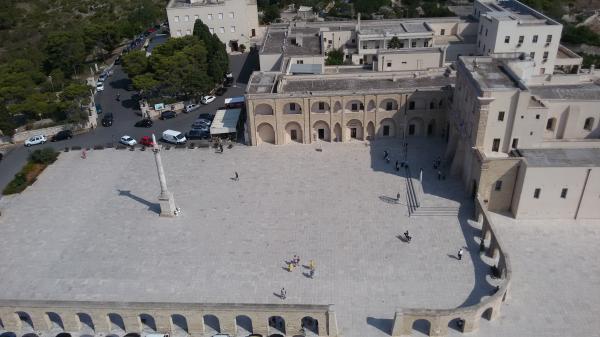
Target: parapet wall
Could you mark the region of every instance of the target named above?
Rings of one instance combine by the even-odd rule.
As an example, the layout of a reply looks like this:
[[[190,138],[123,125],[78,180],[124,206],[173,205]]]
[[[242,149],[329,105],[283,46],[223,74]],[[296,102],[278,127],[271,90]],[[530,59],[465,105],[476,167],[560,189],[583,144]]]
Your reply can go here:
[[[238,330],[242,325],[245,333],[252,333],[268,336],[273,334],[290,335],[303,335],[302,326],[310,328],[317,336],[338,337],[336,317],[329,305],[271,304],[211,304],[189,303],[141,302],[46,301],[24,300],[0,300],[0,324],[7,332],[23,332],[60,331],[70,333],[132,333],[140,334],[149,330],[161,333],[171,333],[181,329],[193,336],[220,333],[234,336],[239,335]]]
[[[502,248],[499,237],[497,236],[490,220],[488,212],[478,194],[475,213],[477,221],[482,224],[481,237],[484,241],[485,247],[483,254],[497,260],[496,266],[499,272],[502,283],[495,292],[478,303],[474,305],[452,309],[401,309],[395,313],[392,336],[404,337],[412,335],[414,321],[423,320],[429,322],[430,330],[428,335],[439,337],[448,335],[449,325],[460,322],[462,332],[467,333],[475,331],[479,328],[479,321],[484,317],[490,320],[498,319],[502,303],[506,300],[511,282],[512,272],[508,255]]]

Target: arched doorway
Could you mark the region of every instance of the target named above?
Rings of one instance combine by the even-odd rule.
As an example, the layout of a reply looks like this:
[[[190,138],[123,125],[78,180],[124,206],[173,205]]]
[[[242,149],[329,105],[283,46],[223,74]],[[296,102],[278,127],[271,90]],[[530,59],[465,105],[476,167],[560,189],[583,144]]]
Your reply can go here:
[[[422,118],[415,117],[415,118],[410,119],[408,123],[408,136],[423,136],[424,122]]]
[[[73,336],[69,333],[65,332],[60,332],[62,333],[58,333],[55,337],[71,337]]]
[[[435,128],[436,122],[435,124],[435,119],[431,119],[427,127],[427,136],[431,136],[435,135]]]
[[[53,312],[46,312],[47,317],[49,322],[50,330],[64,330],[64,328],[63,323],[61,318],[57,313]]]
[[[459,332],[463,332],[464,324],[464,320],[460,318],[457,318],[453,319],[448,322],[448,326],[449,328]]]
[[[108,317],[110,324],[110,331],[112,332],[116,332],[118,333],[120,331],[124,332],[125,331],[125,327],[123,319],[119,314],[114,313],[110,313],[109,312]]]
[[[94,325],[92,319],[90,315],[86,313],[77,313],[77,315],[79,319],[81,327],[81,330],[84,330],[84,332],[94,332]]]
[[[203,319],[204,321],[205,328],[205,332],[210,335],[217,334],[215,333],[220,333],[220,324],[219,319],[214,315],[209,315],[204,315]]]
[[[189,333],[187,320],[185,316],[178,314],[173,314],[171,317],[172,329],[174,333],[174,335],[185,335]]]
[[[493,312],[493,308],[489,307],[484,311],[482,312],[481,317],[487,320],[491,320]]]
[[[278,334],[285,335],[286,333],[286,327],[285,320],[280,316],[270,316],[268,320],[269,325],[268,334],[270,336],[274,334]]]
[[[292,142],[303,143],[302,133],[302,129],[300,125],[296,122],[290,122],[285,125],[286,137],[285,142],[286,144]]]
[[[23,331],[44,330],[45,330],[44,327],[35,327],[29,314],[25,312],[16,312],[17,317],[19,320],[20,326],[20,330]]]
[[[369,122],[367,126],[367,139],[369,140],[374,140],[375,130],[373,122]]]
[[[339,123],[336,123],[334,127],[334,131],[335,141],[338,142],[342,141],[342,131],[341,127]]]
[[[308,317],[303,317],[301,321],[301,326],[304,330],[304,335],[307,336],[318,336],[319,334],[319,321],[311,317],[307,316]]]
[[[275,144],[275,132],[273,128],[270,124],[266,123],[261,123],[257,128],[257,145],[260,145],[264,143],[273,144]]]
[[[361,140],[363,139],[363,128],[362,124],[359,120],[355,119],[351,119],[346,125],[347,129],[347,139],[352,140],[352,139]]]
[[[144,313],[139,315],[140,320],[142,329],[142,332],[148,333],[152,333],[156,332],[156,325],[153,316]]]
[[[237,336],[247,336],[253,333],[253,326],[252,321],[248,316],[244,315],[238,315],[237,317],[236,315]]]
[[[375,102],[374,100],[370,100],[368,103],[367,107],[367,111],[370,112],[375,112],[376,106]]]
[[[318,121],[314,123],[313,130],[317,140],[330,141],[331,138],[329,125],[324,121]]]
[[[336,113],[340,113],[342,109],[342,107],[341,102],[337,101],[334,105],[334,107],[333,112]]]
[[[396,125],[393,119],[389,118],[384,118],[380,123],[380,128],[379,135],[382,137],[395,137],[396,135]]]
[[[429,336],[431,328],[431,324],[428,320],[424,319],[418,319],[413,322],[412,327],[415,330],[420,332],[425,335]]]
[[[256,105],[254,109],[255,115],[273,115],[273,108],[268,104],[263,103],[261,104]]]

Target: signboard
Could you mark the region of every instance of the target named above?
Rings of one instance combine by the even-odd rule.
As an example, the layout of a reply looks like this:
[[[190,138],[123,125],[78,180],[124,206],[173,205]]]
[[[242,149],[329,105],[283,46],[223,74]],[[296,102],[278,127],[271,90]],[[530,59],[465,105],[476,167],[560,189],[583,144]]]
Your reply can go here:
[[[159,103],[154,105],[154,110],[161,110],[165,108],[164,105],[164,103]]]

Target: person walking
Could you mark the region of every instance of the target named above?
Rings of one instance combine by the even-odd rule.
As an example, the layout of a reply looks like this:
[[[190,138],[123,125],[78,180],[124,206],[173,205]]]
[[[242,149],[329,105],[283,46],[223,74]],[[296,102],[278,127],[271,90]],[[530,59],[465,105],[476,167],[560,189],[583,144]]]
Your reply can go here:
[[[398,203],[400,200],[400,193],[397,193],[396,199],[396,203]]]
[[[462,260],[463,252],[463,248],[460,248],[457,255],[458,255],[458,260]]]
[[[239,180],[239,176],[237,171],[233,172],[235,173],[235,177],[234,180],[237,181]]]
[[[286,298],[287,293],[285,289],[286,288],[281,288],[280,293],[280,298],[283,300],[287,299]]]
[[[399,171],[400,167],[399,165],[399,161],[397,160],[396,159],[395,165],[396,171]]]
[[[288,272],[292,272],[294,268],[294,266],[293,262],[289,262],[288,265]]]
[[[86,159],[87,158],[87,154],[85,148],[83,151],[82,149],[81,157],[82,159]]]
[[[441,170],[438,170],[437,172],[438,180],[442,180],[442,174]]]

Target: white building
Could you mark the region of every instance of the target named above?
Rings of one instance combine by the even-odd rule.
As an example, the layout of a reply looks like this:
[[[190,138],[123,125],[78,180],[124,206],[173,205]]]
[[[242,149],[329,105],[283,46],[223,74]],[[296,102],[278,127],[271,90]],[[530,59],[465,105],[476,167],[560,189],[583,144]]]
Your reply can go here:
[[[196,20],[200,20],[209,27],[211,33],[216,34],[226,46],[228,52],[237,51],[242,43],[248,48],[252,42],[252,39],[260,35],[259,29],[257,5],[256,0],[170,0],[167,6],[167,13],[171,35],[171,37],[180,37],[193,34],[194,26]]]

